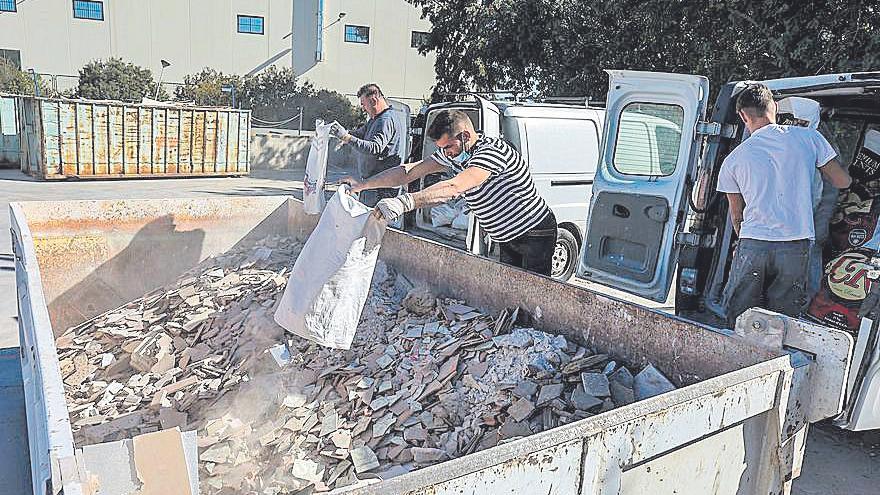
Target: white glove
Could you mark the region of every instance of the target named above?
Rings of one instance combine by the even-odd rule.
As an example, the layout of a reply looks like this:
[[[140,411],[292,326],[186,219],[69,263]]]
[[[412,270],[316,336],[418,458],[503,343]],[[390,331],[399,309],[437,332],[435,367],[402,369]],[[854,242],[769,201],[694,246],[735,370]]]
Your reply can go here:
[[[337,138],[341,140],[342,139],[349,134],[347,130],[339,123],[335,120],[331,125],[330,130],[330,134]]]
[[[415,204],[411,194],[406,193],[393,198],[388,198],[379,200],[374,210],[380,218],[382,218],[388,222],[394,221],[406,213],[415,209]]]

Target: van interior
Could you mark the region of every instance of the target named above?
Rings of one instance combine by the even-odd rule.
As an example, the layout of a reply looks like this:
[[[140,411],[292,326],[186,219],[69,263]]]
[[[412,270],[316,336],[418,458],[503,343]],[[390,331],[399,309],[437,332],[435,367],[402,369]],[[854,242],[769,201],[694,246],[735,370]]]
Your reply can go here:
[[[722,193],[714,192],[718,172],[725,156],[741,141],[744,127],[736,114],[734,102],[739,87],[732,83],[723,89],[712,120],[738,126],[734,139],[719,139],[716,153],[712,152],[710,144],[704,157],[703,172],[706,176],[698,178],[692,201],[692,209],[696,212],[694,223],[697,229],[705,233],[712,232],[713,245],[698,256],[703,262],[689,263],[693,267],[712,266],[709,270],[696,275],[697,283],[682,284],[681,270],[676,298],[679,314],[718,327],[726,326],[722,323],[721,299],[732,259],[735,236],[727,210],[727,202]],[[846,84],[798,87],[793,79],[787,88],[779,79],[780,84],[769,84],[777,102],[792,95],[816,100],[821,106],[821,119],[818,129],[838,152],[838,160],[846,169],[851,166],[866,145],[866,140],[872,141],[880,130],[880,86],[876,81],[860,83],[852,80]],[[846,247],[835,241],[834,236],[840,234],[841,224],[850,223],[859,213],[864,233],[849,236],[850,247],[857,247],[871,238],[877,218],[878,205],[872,205],[870,201],[861,203],[847,193],[837,190],[824,180],[821,199],[813,211],[817,220],[817,245],[822,257],[822,278],[827,275],[824,269],[827,263],[840,254]],[[855,176],[853,181],[861,181],[862,185],[878,194],[878,181]],[[696,290],[688,290],[687,285],[696,286]]]

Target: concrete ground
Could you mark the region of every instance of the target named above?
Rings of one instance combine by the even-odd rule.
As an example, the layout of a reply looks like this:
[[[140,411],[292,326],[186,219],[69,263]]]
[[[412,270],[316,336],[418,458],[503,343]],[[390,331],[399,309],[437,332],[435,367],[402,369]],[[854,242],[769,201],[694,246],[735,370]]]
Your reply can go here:
[[[268,195],[291,194],[301,197],[301,172],[255,172],[251,178],[209,178],[60,182],[37,182],[15,170],[0,170],[0,440],[0,494],[28,493],[21,488],[29,485],[23,399],[17,357],[18,337],[14,270],[9,229],[8,203],[33,200],[118,199],[188,197],[223,195]],[[808,438],[807,453],[802,474],[795,484],[793,493],[797,495],[828,495],[839,494],[862,495],[876,494],[880,485],[880,433],[848,433],[830,426],[821,425],[813,428]],[[659,308],[668,309],[668,305],[660,304]]]

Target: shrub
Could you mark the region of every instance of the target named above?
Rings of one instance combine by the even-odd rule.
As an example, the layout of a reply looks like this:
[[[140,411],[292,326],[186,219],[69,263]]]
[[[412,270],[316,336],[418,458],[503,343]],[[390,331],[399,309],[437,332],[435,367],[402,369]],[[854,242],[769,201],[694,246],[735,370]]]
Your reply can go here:
[[[117,58],[112,58],[106,61],[98,60],[89,63],[79,71],[79,82],[76,94],[81,98],[118,100],[128,102],[139,102],[145,97],[151,98],[155,95],[156,83],[150,70],[122,60]],[[163,89],[160,93],[160,99],[168,96]]]

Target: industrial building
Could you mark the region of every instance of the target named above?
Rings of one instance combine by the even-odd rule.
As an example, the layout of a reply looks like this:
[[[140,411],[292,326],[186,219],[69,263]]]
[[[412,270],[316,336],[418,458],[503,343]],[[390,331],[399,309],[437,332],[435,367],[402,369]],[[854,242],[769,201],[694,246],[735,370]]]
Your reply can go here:
[[[207,67],[226,73],[255,74],[270,66],[292,67],[301,79],[312,81],[316,86],[351,95],[365,82],[378,82],[387,94],[417,107],[434,83],[434,56],[420,54],[417,47],[430,28],[430,23],[420,18],[420,10],[403,0],[0,0],[0,55],[24,70],[33,69],[60,90],[75,86],[79,69],[92,60],[116,57],[150,69],[169,86],[182,81],[185,75],[196,73]],[[162,73],[162,60],[171,64]]]

